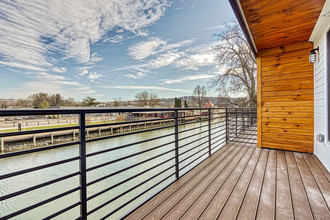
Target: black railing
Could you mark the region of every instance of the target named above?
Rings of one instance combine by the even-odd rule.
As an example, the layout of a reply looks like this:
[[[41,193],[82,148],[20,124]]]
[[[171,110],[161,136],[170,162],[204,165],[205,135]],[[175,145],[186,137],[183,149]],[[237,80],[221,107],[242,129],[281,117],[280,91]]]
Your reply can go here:
[[[91,219],[120,218],[135,208],[193,168],[227,143],[233,141],[245,143],[256,143],[256,111],[249,109],[230,109],[218,108],[204,109],[146,109],[122,109],[92,109],[70,110],[6,110],[0,111],[0,117],[24,116],[35,115],[41,121],[45,120],[44,116],[55,115],[75,117],[80,121],[78,125],[71,124],[67,127],[52,127],[35,130],[4,132],[0,133],[1,146],[0,163],[0,219],[7,219],[22,215],[26,219],[40,218],[47,219],[58,217],[65,219]],[[101,124],[88,124],[88,118],[97,115],[116,114],[118,119],[123,121],[105,121]],[[16,145],[22,146],[20,150],[14,147],[7,147]],[[139,115],[139,120],[135,120],[134,113]]]

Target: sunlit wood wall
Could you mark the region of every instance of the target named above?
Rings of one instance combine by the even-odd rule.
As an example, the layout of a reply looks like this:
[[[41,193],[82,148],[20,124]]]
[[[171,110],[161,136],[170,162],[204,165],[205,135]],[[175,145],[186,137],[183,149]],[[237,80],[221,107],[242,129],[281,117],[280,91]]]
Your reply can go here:
[[[309,52],[313,48],[311,43],[307,42],[303,42],[282,47],[265,50],[258,53],[258,146],[263,147],[303,152],[313,153],[314,111],[314,97],[313,64],[309,63],[308,56]]]

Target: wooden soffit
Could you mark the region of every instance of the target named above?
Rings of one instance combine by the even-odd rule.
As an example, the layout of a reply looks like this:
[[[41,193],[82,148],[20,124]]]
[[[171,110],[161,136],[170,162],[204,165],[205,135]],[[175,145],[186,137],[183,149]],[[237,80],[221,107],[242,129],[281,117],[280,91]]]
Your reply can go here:
[[[237,10],[244,14],[245,23],[257,51],[283,46],[300,42],[308,41],[311,34],[323,7],[325,0],[236,0],[240,8],[235,10]]]

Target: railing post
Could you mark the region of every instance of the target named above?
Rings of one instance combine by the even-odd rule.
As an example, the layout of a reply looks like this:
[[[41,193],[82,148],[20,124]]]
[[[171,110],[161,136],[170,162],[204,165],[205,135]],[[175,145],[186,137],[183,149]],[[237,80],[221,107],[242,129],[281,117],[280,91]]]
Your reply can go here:
[[[1,137],[0,140],[0,153],[4,153],[5,152],[4,143],[4,137]]]
[[[242,110],[242,117],[243,127],[242,131],[243,130],[244,133],[245,129],[245,120],[244,107]]]
[[[81,171],[80,178],[81,192],[80,196],[81,202],[81,214],[82,220],[87,220],[87,182],[86,161],[86,116],[84,112],[82,112],[81,111],[79,120],[80,138],[80,147],[79,151],[80,157],[80,173]]]
[[[211,109],[208,109],[208,117],[209,115],[208,120],[208,134],[209,138],[208,136],[209,144],[209,150],[208,148],[209,152],[209,156],[211,156]]]
[[[236,128],[235,132],[236,138],[238,136],[237,129],[237,114],[238,110],[236,107],[235,112],[235,122]]]
[[[175,110],[175,163],[176,175],[176,179],[180,178],[179,177],[179,144],[178,127],[178,110]]]
[[[229,140],[228,135],[229,135],[228,132],[228,110],[226,107],[225,112],[226,126],[226,144],[228,144],[228,138]]]

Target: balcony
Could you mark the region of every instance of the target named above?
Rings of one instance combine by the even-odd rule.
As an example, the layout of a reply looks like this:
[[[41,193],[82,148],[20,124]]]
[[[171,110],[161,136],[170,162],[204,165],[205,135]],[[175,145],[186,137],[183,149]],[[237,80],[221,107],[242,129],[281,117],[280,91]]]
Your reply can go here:
[[[76,118],[80,123],[60,127],[0,133],[2,154],[0,154],[0,205],[0,219],[53,219],[115,219],[122,218],[133,219],[152,218],[193,219],[197,218],[212,219],[233,219],[237,218],[252,219],[279,218],[328,219],[330,200],[329,173],[314,155],[304,153],[256,148],[256,111],[252,109],[234,109],[212,108],[210,109],[148,109],[147,114],[145,109],[91,109],[69,110],[32,110],[0,111],[0,117],[24,116],[35,115],[40,118],[62,115],[62,119],[57,120],[70,121],[64,116]],[[91,117],[115,117],[121,120],[92,123]],[[10,146],[16,137],[27,149],[13,150]]]

